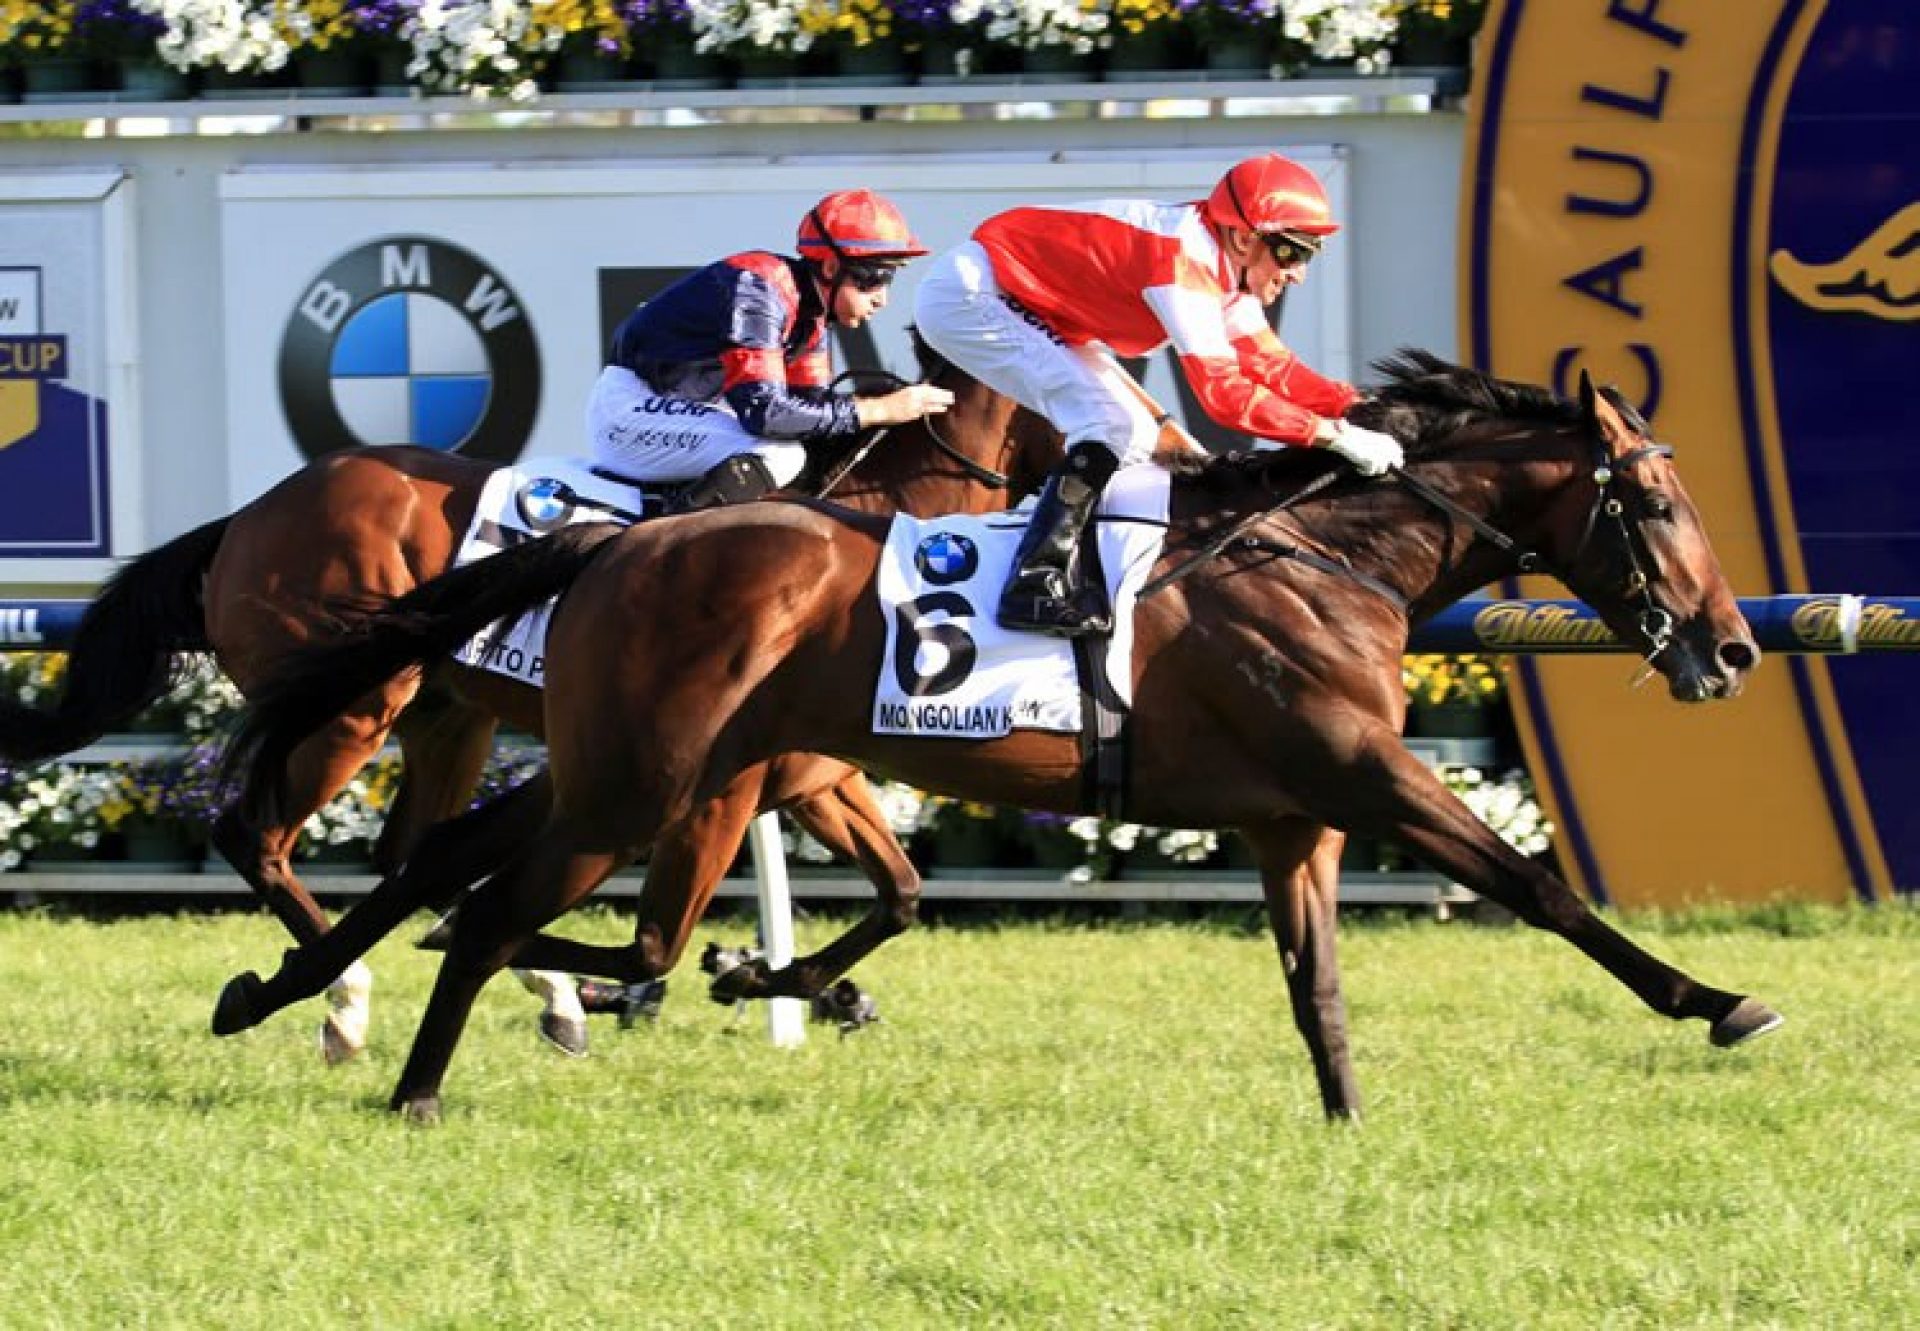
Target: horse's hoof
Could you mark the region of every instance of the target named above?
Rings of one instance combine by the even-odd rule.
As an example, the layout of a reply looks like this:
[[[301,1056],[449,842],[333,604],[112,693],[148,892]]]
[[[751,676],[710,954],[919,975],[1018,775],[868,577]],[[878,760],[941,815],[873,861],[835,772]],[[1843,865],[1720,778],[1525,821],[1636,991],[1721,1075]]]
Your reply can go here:
[[[726,969],[715,975],[709,986],[708,996],[711,1001],[724,1006],[769,996],[771,970],[762,958]]]
[[[389,1107],[405,1121],[416,1126],[427,1127],[438,1126],[441,1121],[441,1106],[438,1094],[426,1094],[407,1098],[396,1097]]]
[[[319,1041],[324,1060],[330,1068],[350,1061],[362,1053],[366,1046],[364,1021],[341,1021],[342,1014],[332,1012],[323,1022],[319,1030]],[[357,1026],[357,1030],[349,1028]]]
[[[1750,997],[1743,997],[1735,1007],[1712,1026],[1710,1033],[1711,1042],[1715,1047],[1726,1048],[1734,1046],[1774,1030],[1784,1023],[1784,1018],[1772,1009]]]
[[[417,950],[445,952],[450,943],[453,932],[453,912],[449,911],[438,920],[416,944]]]
[[[545,1042],[560,1053],[570,1058],[584,1058],[589,1054],[587,1025],[584,1020],[561,1016],[552,1012],[543,1012],[539,1020],[539,1033]]]
[[[249,971],[233,977],[223,988],[217,1000],[211,1023],[212,1033],[216,1036],[228,1036],[250,1029],[262,1020],[262,1015],[257,1009],[255,999],[264,984],[256,973]]]

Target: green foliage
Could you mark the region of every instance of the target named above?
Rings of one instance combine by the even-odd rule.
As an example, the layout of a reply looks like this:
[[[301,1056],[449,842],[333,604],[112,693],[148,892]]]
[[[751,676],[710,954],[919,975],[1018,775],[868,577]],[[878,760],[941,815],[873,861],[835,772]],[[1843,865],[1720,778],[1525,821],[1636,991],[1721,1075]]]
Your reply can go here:
[[[1713,1051],[1700,1027],[1655,1019],[1563,943],[1525,930],[1358,920],[1343,930],[1353,1038],[1370,1117],[1359,1131],[1322,1124],[1270,941],[1240,921],[926,929],[892,944],[856,975],[881,1005],[883,1024],[844,1040],[819,1032],[799,1051],[772,1051],[756,1014],[734,1027],[684,966],[658,1027],[623,1032],[595,1017],[593,1058],[565,1063],[536,1047],[531,999],[505,978],[484,993],[448,1086],[448,1121],[436,1131],[409,1130],[383,1111],[436,960],[397,939],[378,951],[374,1043],[366,1061],[329,1072],[311,1049],[317,1002],[229,1042],[204,1034],[214,992],[234,969],[272,963],[285,941],[264,915],[92,922],[40,914],[0,915],[0,1242],[3,1321],[25,1326],[466,1326],[1171,1327],[1896,1327],[1920,1304],[1920,1231],[1909,1182],[1920,1169],[1920,994],[1912,983],[1912,911],[1794,911],[1800,936],[1731,919],[1628,924],[1636,939],[1718,983],[1753,988],[1788,1014],[1788,1027],[1747,1050]],[[624,939],[629,921],[593,912],[565,927],[594,942]],[[745,941],[750,919],[704,925],[693,943]],[[814,919],[802,934],[814,946],[839,922]]]

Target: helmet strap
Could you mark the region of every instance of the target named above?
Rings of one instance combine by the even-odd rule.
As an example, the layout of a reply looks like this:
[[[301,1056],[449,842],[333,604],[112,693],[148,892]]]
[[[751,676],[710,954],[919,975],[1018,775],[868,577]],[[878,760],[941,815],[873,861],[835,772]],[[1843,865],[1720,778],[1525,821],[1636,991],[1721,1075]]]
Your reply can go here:
[[[1224,178],[1227,194],[1235,210],[1254,244],[1260,244],[1258,229],[1253,223],[1238,192],[1233,173],[1229,172]],[[1248,262],[1240,264],[1238,274],[1238,294],[1251,294],[1248,277],[1252,265],[1250,257]]]
[[[847,257],[815,206],[809,210],[809,215],[822,239],[837,262],[825,296],[825,317],[828,324],[837,326],[837,297],[847,278],[846,271]]]

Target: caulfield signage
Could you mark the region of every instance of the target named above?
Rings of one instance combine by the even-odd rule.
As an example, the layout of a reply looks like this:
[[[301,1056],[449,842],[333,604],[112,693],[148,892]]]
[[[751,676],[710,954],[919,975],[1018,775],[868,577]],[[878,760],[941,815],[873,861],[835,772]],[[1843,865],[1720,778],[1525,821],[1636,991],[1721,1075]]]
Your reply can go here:
[[[1857,650],[1901,649],[1916,631],[1907,594],[1920,586],[1920,400],[1907,383],[1920,356],[1920,304],[1911,275],[1920,211],[1920,52],[1911,5],[1903,0],[1758,0],[1714,6],[1675,0],[1508,1],[1494,5],[1481,41],[1464,226],[1469,242],[1463,336],[1476,363],[1510,377],[1570,386],[1582,368],[1618,386],[1648,414],[1703,514],[1729,580],[1743,593],[1826,593],[1777,630],[1805,650],[1843,652],[1840,591],[1866,586],[1896,595],[1860,605]],[[1920,742],[1920,715],[1906,704],[1911,667],[1887,660],[1793,660],[1762,669],[1741,701],[1708,714],[1616,705],[1592,662],[1550,660],[1521,667],[1523,731],[1584,887],[1627,903],[1669,904],[1689,886],[1727,897],[1763,897],[1790,885],[1834,896],[1920,882],[1920,823],[1905,816],[1916,791],[1908,756]],[[1680,797],[1649,803],[1630,756],[1653,753]],[[1552,622],[1504,626],[1507,633],[1579,633]],[[1528,581],[1526,594],[1559,589]]]

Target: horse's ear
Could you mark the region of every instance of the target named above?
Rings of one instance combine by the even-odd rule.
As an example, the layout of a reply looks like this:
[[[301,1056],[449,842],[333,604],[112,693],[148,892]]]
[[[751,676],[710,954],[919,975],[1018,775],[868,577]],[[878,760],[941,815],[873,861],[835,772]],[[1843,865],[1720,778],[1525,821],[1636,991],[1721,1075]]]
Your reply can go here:
[[[1597,395],[1589,372],[1583,368],[1580,373],[1579,384],[1579,400],[1583,429],[1592,437],[1599,437],[1600,431],[1597,404]]]

